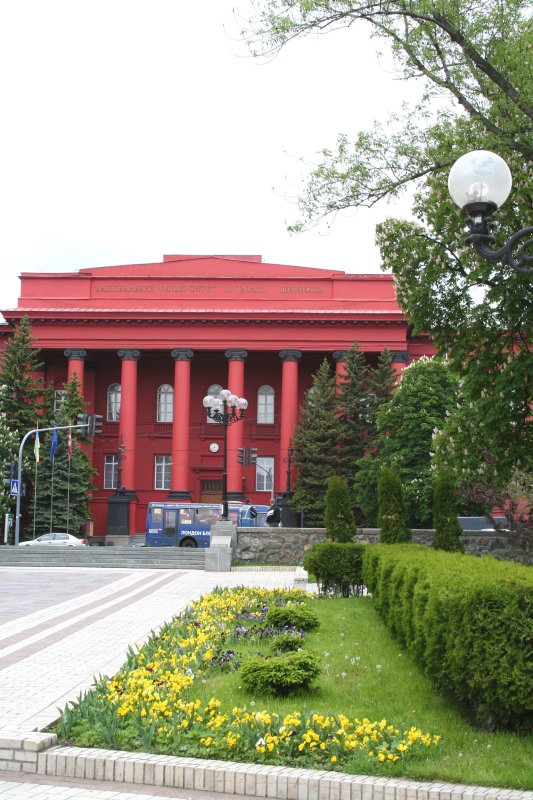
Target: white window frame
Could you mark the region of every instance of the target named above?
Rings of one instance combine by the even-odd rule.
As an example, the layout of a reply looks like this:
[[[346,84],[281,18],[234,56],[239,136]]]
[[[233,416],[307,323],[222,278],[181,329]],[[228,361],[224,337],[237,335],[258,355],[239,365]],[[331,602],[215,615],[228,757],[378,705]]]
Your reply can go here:
[[[121,396],[121,383],[113,383],[108,387],[107,394],[107,421],[116,422],[120,420]]]
[[[67,395],[67,390],[63,389],[55,389],[54,396],[54,413],[57,413],[63,405],[66,399]]]
[[[104,471],[103,488],[115,490],[118,488],[118,478],[119,458],[119,454],[106,454],[104,457]]]
[[[157,414],[156,419],[158,423],[173,423],[173,413],[174,391],[173,387],[169,384],[163,384],[157,388]]]
[[[154,490],[167,491],[171,489],[171,476],[172,458],[170,454],[161,454],[154,457]]]
[[[275,404],[275,392],[272,386],[268,385],[263,385],[258,389],[257,398],[257,424],[274,424]]]
[[[275,457],[258,456],[256,460],[256,476],[255,480],[256,486],[256,491],[261,492],[268,492],[271,497],[273,493],[275,461]]]

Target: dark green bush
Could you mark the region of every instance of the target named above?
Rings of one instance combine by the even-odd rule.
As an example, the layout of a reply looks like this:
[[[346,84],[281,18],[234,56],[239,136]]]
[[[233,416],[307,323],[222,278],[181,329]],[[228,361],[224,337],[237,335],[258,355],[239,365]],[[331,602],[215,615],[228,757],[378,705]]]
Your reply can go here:
[[[433,543],[433,548],[442,550],[464,552],[463,531],[457,520],[458,509],[457,490],[455,479],[450,472],[443,471],[438,473],[434,481],[433,492],[433,519],[436,532]]]
[[[352,542],[356,532],[356,526],[351,504],[348,485],[345,479],[339,476],[333,475],[328,480],[325,507],[324,521],[326,529],[327,538],[332,541],[341,542]]]
[[[346,597],[351,594],[360,595],[363,590],[363,555],[365,546],[353,543],[332,543],[327,542],[315,544],[304,555],[303,562],[304,568],[315,576],[320,593],[328,593],[332,592]]]
[[[244,660],[240,669],[241,682],[248,691],[262,694],[283,696],[295,691],[309,688],[318,677],[321,671],[319,660],[316,655],[307,651],[300,651],[266,658],[255,656]]]
[[[413,534],[407,524],[407,514],[404,501],[401,481],[396,471],[389,467],[382,467],[378,483],[378,525],[380,529],[380,542],[388,543],[410,542]]]
[[[279,652],[284,652],[295,651],[302,647],[303,641],[303,635],[296,631],[292,630],[288,630],[274,637],[271,642],[273,649]]]
[[[290,627],[305,630],[311,630],[319,626],[319,619],[315,611],[305,604],[292,604],[283,606],[273,606],[269,608],[265,618],[265,623],[274,628],[279,628]]]
[[[439,551],[416,545],[380,546],[366,547],[363,569],[365,581],[377,609],[391,631],[410,652],[439,688],[451,694],[467,710],[478,725],[491,728],[498,727],[521,730],[531,729],[533,720],[532,663],[531,644],[533,640],[533,575],[530,568],[515,563]]]

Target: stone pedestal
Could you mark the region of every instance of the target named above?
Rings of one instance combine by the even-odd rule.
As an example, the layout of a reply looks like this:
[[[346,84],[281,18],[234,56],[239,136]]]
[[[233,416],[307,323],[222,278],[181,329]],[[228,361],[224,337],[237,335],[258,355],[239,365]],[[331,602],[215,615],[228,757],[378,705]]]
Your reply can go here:
[[[138,499],[135,492],[122,489],[118,491],[108,499],[108,519],[107,536],[113,538],[125,536],[125,543],[129,543],[130,527],[130,504]]]

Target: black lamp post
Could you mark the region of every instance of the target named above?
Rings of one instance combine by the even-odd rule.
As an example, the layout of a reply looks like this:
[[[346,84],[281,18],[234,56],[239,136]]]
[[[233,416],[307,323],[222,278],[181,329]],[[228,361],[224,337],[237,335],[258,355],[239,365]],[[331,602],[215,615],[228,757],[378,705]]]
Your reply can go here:
[[[291,469],[293,449],[292,446],[292,439],[289,443],[289,446],[287,450],[287,458],[284,460],[287,462],[286,483],[286,493],[289,498],[291,494]]]
[[[512,185],[512,177],[508,165],[501,157],[490,151],[477,150],[468,153],[459,158],[451,168],[448,180],[448,186],[450,194],[455,203],[467,213],[470,233],[465,242],[473,245],[477,252],[487,260],[501,263],[520,273],[533,275],[533,268],[526,266],[533,263],[533,253],[527,253],[533,245],[533,227],[528,227],[513,234],[500,249],[491,249],[496,241],[491,232],[494,225],[492,215],[506,200],[510,193]]]
[[[222,485],[222,500],[223,510],[221,520],[228,521],[227,476],[227,430],[228,426],[243,419],[249,402],[244,398],[239,398],[227,389],[222,389],[216,397],[209,395],[203,398],[203,405],[207,411],[208,417],[214,420],[215,422],[223,425],[223,462]]]

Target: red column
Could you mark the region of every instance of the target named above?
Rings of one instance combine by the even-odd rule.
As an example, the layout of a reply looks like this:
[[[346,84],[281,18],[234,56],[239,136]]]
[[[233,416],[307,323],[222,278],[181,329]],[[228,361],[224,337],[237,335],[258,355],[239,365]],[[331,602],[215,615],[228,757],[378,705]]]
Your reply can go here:
[[[298,419],[298,363],[302,354],[297,350],[283,350],[278,353],[282,363],[282,375],[280,427],[280,449],[276,467],[276,478],[273,490],[279,491],[286,486],[286,470],[287,462],[285,461],[288,457],[295,426]]]
[[[134,491],[136,482],[136,464],[137,438],[136,434],[137,390],[137,363],[140,357],[140,350],[118,350],[118,356],[122,359],[121,378],[121,399],[119,429],[119,436],[120,442],[124,447],[124,459],[122,463],[122,484],[127,491]],[[130,524],[134,515],[130,513]]]
[[[82,397],[84,393],[84,362],[88,351],[82,349],[72,350],[69,349],[64,351],[64,355],[68,360],[68,375],[67,380],[69,383],[75,373],[80,384],[79,390]]]
[[[244,422],[240,421],[228,426],[227,433],[227,476],[228,500],[237,500],[241,501],[244,499],[242,473],[242,466],[237,461],[238,448],[243,447],[244,437]],[[228,360],[228,379],[227,388],[240,398],[244,396],[244,364],[248,351],[239,349],[229,349],[225,351],[225,355]]]
[[[336,363],[336,378],[337,392],[338,390],[339,384],[346,381],[347,372],[346,367],[346,351],[334,351],[332,355],[334,360]]]
[[[170,352],[175,361],[172,440],[172,462],[170,499],[177,500],[191,500],[190,482],[190,395],[192,350],[182,350],[174,349]]]
[[[394,351],[394,349],[391,353],[391,365],[396,375],[397,381],[397,385],[401,379],[401,374],[407,365],[408,359],[408,350],[400,350]]]

